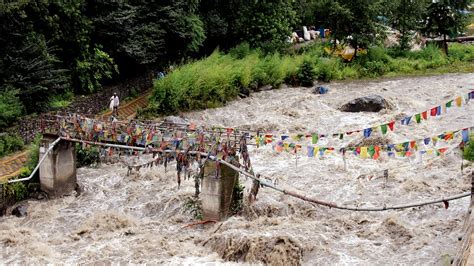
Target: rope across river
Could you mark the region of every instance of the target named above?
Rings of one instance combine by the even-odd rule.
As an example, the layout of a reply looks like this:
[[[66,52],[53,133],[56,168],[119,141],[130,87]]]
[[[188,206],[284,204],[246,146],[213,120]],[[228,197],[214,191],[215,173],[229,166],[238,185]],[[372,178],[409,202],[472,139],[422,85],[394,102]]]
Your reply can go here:
[[[391,210],[403,209],[417,207],[439,203],[444,203],[445,205],[450,201],[460,199],[466,197],[471,196],[473,192],[466,192],[452,196],[439,199],[416,202],[390,206],[374,207],[342,206],[338,204],[317,199],[298,194],[298,193],[280,188],[239,167],[208,153],[197,151],[164,150],[162,150],[159,153],[185,153],[204,156],[202,158],[207,158],[225,165],[241,174],[250,178],[260,183],[261,185],[298,199],[318,205],[336,209],[355,211],[377,212]],[[119,148],[143,151],[147,148],[121,145],[87,141],[76,139],[59,138],[51,144],[46,152],[33,172],[29,177],[20,179],[9,180],[8,183],[24,181],[31,179],[36,172],[46,156],[59,141],[60,140],[83,143],[93,145]]]

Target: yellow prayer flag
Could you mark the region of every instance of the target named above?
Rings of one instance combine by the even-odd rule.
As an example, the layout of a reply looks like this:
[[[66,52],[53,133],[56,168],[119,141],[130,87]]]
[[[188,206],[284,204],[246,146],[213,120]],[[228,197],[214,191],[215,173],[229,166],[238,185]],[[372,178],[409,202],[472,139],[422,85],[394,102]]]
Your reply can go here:
[[[459,108],[462,104],[462,97],[460,96],[456,98],[456,104]]]
[[[315,157],[318,155],[319,151],[319,147],[314,147],[314,151]]]
[[[361,159],[362,158],[364,159],[368,157],[368,147],[361,147],[360,152]]]

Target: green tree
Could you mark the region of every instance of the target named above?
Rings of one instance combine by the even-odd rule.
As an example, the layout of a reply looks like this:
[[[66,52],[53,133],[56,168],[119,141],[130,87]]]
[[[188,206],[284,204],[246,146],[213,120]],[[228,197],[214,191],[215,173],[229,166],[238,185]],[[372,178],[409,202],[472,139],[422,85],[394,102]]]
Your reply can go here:
[[[448,53],[447,37],[455,37],[464,31],[468,21],[468,16],[463,11],[467,10],[473,0],[433,0],[428,6],[426,15],[425,24],[423,29],[426,34],[431,37],[443,37],[443,48],[446,54]]]
[[[92,20],[94,29],[92,33],[92,38],[94,42],[102,45],[104,51],[112,56],[119,66],[121,73],[132,75],[141,73],[151,67],[162,66],[177,61],[198,51],[205,38],[204,25],[198,14],[198,1],[173,0],[157,1],[148,0],[144,1],[95,1],[88,5],[87,12]]]
[[[264,48],[264,50],[270,51],[284,47],[298,18],[292,1],[278,0],[273,1],[265,0],[255,0],[251,1],[247,1],[246,4],[242,5],[238,13],[240,18],[237,21],[237,29],[242,41],[248,42],[251,46]]]
[[[377,0],[319,0],[314,3],[315,17],[316,24],[330,28],[334,43],[338,40],[350,44],[357,52],[357,48],[366,48],[377,41],[377,34],[381,32],[381,27],[377,20],[377,16],[381,13],[381,1]]]
[[[17,95],[19,91],[11,88],[6,87],[3,92],[0,89],[0,128],[4,128],[8,126],[18,117],[22,114],[23,110],[23,106],[20,101]]]
[[[399,41],[399,45],[401,49],[406,50],[410,48],[410,43],[412,39],[413,34],[412,33],[421,29],[422,24],[421,22],[426,11],[426,2],[422,1],[414,0],[395,0],[391,1],[384,1],[383,7],[385,8],[387,16],[391,26],[399,31],[401,36]]]

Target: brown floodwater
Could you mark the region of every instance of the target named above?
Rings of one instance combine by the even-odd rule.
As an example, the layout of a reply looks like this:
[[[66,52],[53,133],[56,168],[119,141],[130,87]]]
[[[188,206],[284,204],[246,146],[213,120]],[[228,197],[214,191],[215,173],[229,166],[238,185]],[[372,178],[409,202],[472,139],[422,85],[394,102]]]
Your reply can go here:
[[[266,188],[261,189],[255,203],[245,207],[243,213],[216,224],[184,227],[194,221],[193,216],[182,206],[194,193],[194,182],[186,179],[178,190],[174,171],[159,167],[141,170],[139,174],[126,175],[127,170],[119,163],[78,169],[78,182],[82,192],[51,200],[28,200],[28,216],[23,218],[11,216],[0,217],[0,260],[1,264],[20,263],[52,263],[56,264],[97,263],[203,264],[268,263],[279,265],[296,264],[442,264],[449,261],[455,254],[469,202],[468,198],[450,202],[448,210],[441,204],[401,210],[380,212],[352,212],[316,206]],[[450,74],[438,76],[330,83],[328,95],[314,95],[309,88],[286,88],[256,93],[249,98],[231,102],[226,107],[187,113],[183,116],[197,124],[218,125],[251,129],[266,128],[278,133],[307,132],[337,132],[363,128],[393,120],[403,114],[414,114],[444,103],[456,96],[467,94],[474,86],[474,74]],[[270,146],[249,148],[254,171],[268,177],[279,186],[309,196],[343,205],[374,206],[393,205],[449,196],[470,190],[472,165],[461,172],[461,155],[455,147],[459,140],[457,136],[454,141],[444,145],[452,148],[443,156],[416,156],[408,158],[382,158],[377,161],[348,156],[346,170],[341,157],[332,155],[321,158],[308,158],[302,154],[275,153]],[[474,104],[449,109],[449,113],[421,123],[408,126],[398,126],[385,137],[392,143],[421,138],[474,125]],[[388,100],[393,108],[379,113],[342,113],[337,108],[352,98],[376,93]],[[322,139],[321,145],[341,146],[361,141],[362,137],[355,135],[340,141]],[[383,169],[390,169],[388,178],[358,178],[361,174],[376,173]],[[243,177],[239,178],[248,191],[251,181]]]

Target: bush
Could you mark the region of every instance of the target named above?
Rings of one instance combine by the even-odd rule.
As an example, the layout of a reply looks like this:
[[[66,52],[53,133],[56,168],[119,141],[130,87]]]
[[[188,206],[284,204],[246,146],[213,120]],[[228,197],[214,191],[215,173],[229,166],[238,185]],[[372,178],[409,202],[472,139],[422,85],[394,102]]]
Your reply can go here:
[[[3,156],[7,155],[20,150],[22,149],[24,145],[23,141],[19,136],[15,135],[5,134],[7,135],[1,135],[0,138],[0,157]]]
[[[55,110],[67,107],[68,106],[72,103],[74,96],[73,92],[71,91],[70,91],[65,92],[65,93],[52,96],[49,102],[49,106],[54,110]]]
[[[16,201],[20,201],[24,199],[28,196],[28,191],[27,187],[24,183],[20,182],[15,182],[17,183],[7,183],[3,184],[3,196],[2,194],[3,199],[12,199]]]
[[[309,87],[313,85],[313,82],[316,78],[316,72],[311,62],[307,60],[305,60],[302,64],[298,71],[297,76],[299,82],[302,86]]]
[[[461,61],[469,62],[474,61],[474,45],[466,45],[454,43],[450,45],[449,50],[449,54],[448,58],[452,61],[458,60]]]
[[[229,54],[236,59],[242,59],[249,55],[252,52],[248,43],[243,43],[239,45],[231,49],[230,48]]]
[[[316,78],[320,81],[328,82],[333,79],[333,75],[332,72],[333,72],[331,64],[329,60],[326,60],[317,65],[316,70]]]
[[[75,149],[76,147],[76,155],[77,167],[89,166],[90,165],[100,163],[100,155],[99,148],[92,146],[83,147],[82,145],[77,143]]]

